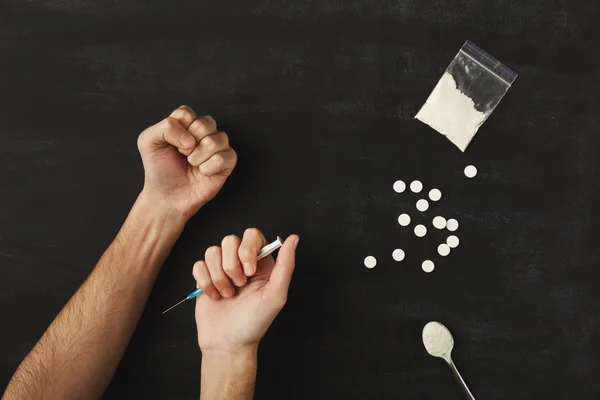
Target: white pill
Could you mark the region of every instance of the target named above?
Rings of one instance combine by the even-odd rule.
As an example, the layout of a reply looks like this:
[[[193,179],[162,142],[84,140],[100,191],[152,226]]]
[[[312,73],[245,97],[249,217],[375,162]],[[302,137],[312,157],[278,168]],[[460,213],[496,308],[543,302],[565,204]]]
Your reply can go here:
[[[375,257],[371,256],[367,256],[364,261],[365,268],[366,267],[370,269],[375,267],[377,263],[377,261]]]
[[[400,193],[404,192],[406,188],[406,184],[402,181],[401,180],[397,180],[393,185],[393,188],[395,192]]]
[[[393,259],[398,262],[403,260],[405,257],[405,252],[401,249],[395,249],[392,254]]]
[[[455,219],[448,219],[447,222],[447,226],[446,226],[449,231],[455,231],[458,229],[459,225],[458,221]]]
[[[411,191],[415,193],[419,193],[421,192],[423,188],[423,184],[420,181],[416,180],[412,182],[411,181],[410,187]]]
[[[420,224],[416,226],[415,225],[414,232],[417,237],[423,237],[425,236],[427,232],[427,228],[424,225]]]
[[[421,199],[417,201],[416,206],[418,210],[422,212],[426,211],[429,207],[429,205],[428,201],[424,199]]]
[[[407,226],[410,224],[411,220],[410,216],[407,214],[401,214],[398,218],[398,223],[402,226]]]
[[[424,272],[429,273],[433,271],[435,267],[435,264],[430,260],[425,260],[422,264],[422,268]]]
[[[446,256],[450,253],[450,248],[447,244],[443,243],[438,246],[438,252],[440,255],[445,257]]]
[[[441,230],[442,229],[446,228],[447,223],[445,218],[440,216],[436,216],[433,220],[433,226],[436,228]]]
[[[477,169],[475,166],[471,165],[465,167],[464,172],[465,176],[469,178],[474,178],[477,174]]]
[[[438,189],[432,189],[431,191],[430,189],[429,196],[430,200],[434,201],[438,201],[441,199],[442,195],[441,191]]]
[[[446,241],[447,245],[451,248],[455,248],[459,245],[459,241],[460,242],[458,237],[454,235],[450,235],[447,239]]]

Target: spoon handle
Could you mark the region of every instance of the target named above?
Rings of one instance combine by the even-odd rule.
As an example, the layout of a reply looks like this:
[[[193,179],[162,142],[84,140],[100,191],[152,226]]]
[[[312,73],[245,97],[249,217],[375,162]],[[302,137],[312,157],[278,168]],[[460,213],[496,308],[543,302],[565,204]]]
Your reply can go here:
[[[452,359],[450,358],[446,361],[448,361],[448,365],[449,365],[454,376],[461,386],[465,394],[469,400],[475,400],[474,396],[472,394],[466,384],[455,365]]]

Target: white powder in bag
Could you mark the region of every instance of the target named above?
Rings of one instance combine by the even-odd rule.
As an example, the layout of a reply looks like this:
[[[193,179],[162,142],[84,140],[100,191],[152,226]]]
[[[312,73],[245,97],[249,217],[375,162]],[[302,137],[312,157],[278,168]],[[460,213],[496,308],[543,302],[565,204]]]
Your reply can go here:
[[[417,119],[428,125],[440,133],[444,135],[462,151],[464,152],[481,125],[484,122],[491,112],[481,112],[476,109],[473,101],[459,90],[453,77],[450,73],[445,72],[428,98],[415,117]]]

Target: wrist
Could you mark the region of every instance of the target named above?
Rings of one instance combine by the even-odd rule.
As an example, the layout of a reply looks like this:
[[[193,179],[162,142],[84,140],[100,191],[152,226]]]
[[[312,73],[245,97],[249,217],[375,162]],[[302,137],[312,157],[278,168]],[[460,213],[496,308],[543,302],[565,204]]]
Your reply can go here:
[[[247,362],[251,362],[257,358],[258,346],[256,345],[245,345],[225,350],[215,349],[201,349],[203,360],[207,360],[212,361],[219,360],[220,363],[225,363],[234,365],[237,364],[243,364]]]
[[[147,190],[143,189],[139,195],[135,205],[139,210],[141,215],[155,219],[160,224],[168,228],[170,227],[183,229],[183,228],[189,219],[189,217],[180,212],[174,207],[173,207],[163,198],[151,194]]]
[[[252,399],[254,390],[257,368],[257,347],[239,348],[236,352],[224,351],[202,351],[202,357],[201,380],[201,399],[207,399],[224,398],[225,393],[232,397],[226,398],[245,399]]]

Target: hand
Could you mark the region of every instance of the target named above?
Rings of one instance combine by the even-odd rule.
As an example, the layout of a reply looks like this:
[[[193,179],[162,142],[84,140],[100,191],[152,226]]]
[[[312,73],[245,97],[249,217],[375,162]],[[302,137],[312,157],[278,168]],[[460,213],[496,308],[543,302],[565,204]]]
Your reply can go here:
[[[237,161],[237,155],[229,145],[228,136],[223,132],[218,132],[215,120],[211,116],[198,117],[189,106],[181,106],[167,118],[143,131],[138,138],[138,145],[145,171],[145,180],[143,192],[150,198],[155,205],[164,207],[169,211],[175,211],[187,218],[192,216],[218,193],[233,170]]]
[[[236,236],[226,236],[222,242],[222,247],[214,246],[206,250],[205,261],[199,261],[194,265],[193,272],[197,285],[205,294],[197,297],[196,306],[196,317],[199,345],[204,355],[210,352],[233,353],[256,348],[272,322],[286,303],[288,290],[295,264],[295,251],[299,238],[295,235],[288,237],[280,250],[276,262],[271,255],[257,263],[257,256],[260,249],[268,243],[262,233],[256,229],[247,229],[242,240]],[[238,287],[236,295],[234,285]]]

